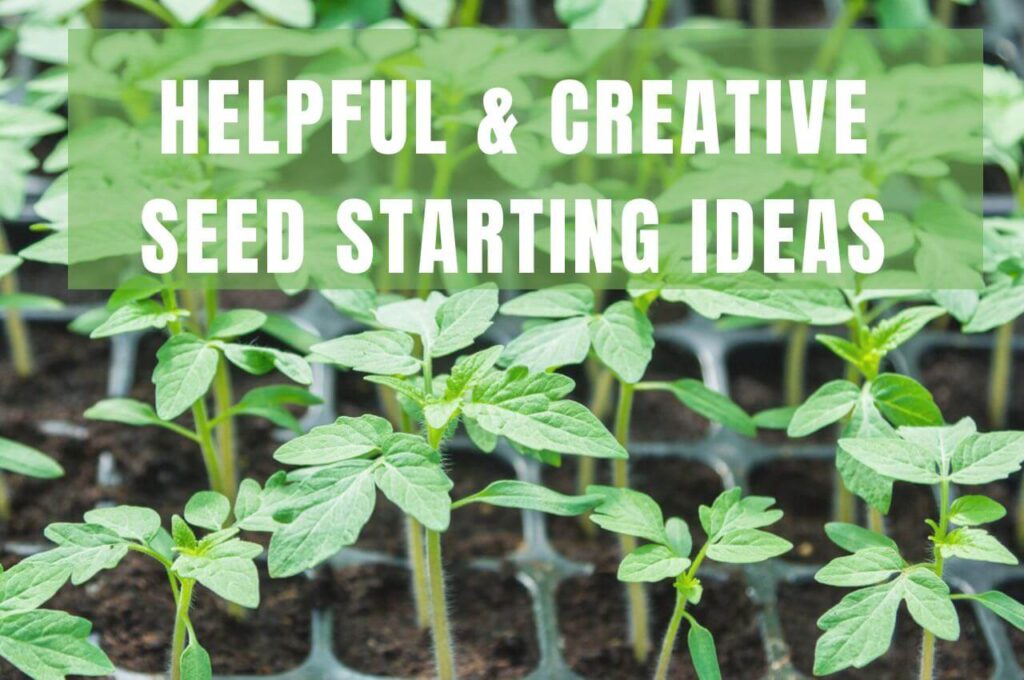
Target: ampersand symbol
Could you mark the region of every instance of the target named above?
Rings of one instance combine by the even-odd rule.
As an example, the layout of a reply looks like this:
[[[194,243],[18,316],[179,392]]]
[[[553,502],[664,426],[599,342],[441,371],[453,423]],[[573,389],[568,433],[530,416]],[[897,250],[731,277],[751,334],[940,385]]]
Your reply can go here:
[[[512,102],[511,93],[506,88],[495,87],[487,90],[483,97],[484,116],[478,128],[477,142],[479,147],[486,155],[505,154],[517,154],[516,148],[510,134],[518,122],[515,115],[510,113]]]

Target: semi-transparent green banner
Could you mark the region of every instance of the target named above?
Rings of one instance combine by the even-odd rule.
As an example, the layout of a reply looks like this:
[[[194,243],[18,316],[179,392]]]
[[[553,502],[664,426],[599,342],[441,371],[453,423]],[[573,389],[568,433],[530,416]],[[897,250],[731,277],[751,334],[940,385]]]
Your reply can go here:
[[[455,288],[490,280],[517,290],[580,280],[596,288],[655,286],[951,289],[981,286],[982,46],[981,31],[935,31],[573,30],[502,31],[493,29],[317,31],[247,30],[71,30],[69,170],[70,286],[111,289],[128,276],[146,273],[167,277],[188,288],[216,283],[229,288]]]

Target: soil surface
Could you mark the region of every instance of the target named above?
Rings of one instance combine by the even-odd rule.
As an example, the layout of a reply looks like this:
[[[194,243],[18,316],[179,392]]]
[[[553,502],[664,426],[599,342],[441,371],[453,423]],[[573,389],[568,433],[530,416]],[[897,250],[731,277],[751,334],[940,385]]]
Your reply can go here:
[[[635,391],[630,437],[635,441],[696,441],[705,437],[710,427],[709,421],[685,406],[669,391]],[[644,377],[644,381],[674,381],[684,378],[701,379],[700,366],[695,356],[662,343],[654,351],[651,362]],[[614,412],[614,402],[611,407]]]
[[[568,580],[561,585],[556,595],[565,659],[574,670],[590,678],[605,680],[633,680],[651,676],[656,662],[657,646],[647,665],[636,662],[628,636],[624,590],[612,571],[600,570],[589,577]],[[714,636],[723,678],[760,678],[767,669],[756,616],[758,610],[745,594],[743,586],[735,581],[717,582],[706,578],[702,600],[691,612]],[[675,603],[675,592],[669,581],[650,585],[648,592],[651,605],[651,632],[654,643],[658,645]],[[686,679],[696,678],[685,644],[685,627],[676,641],[670,673],[671,678]]]
[[[786,405],[784,391],[785,349],[784,342],[755,345],[737,348],[727,357],[730,397],[752,415],[761,411]],[[808,396],[825,383],[843,377],[844,371],[842,362],[823,347],[813,345],[808,348],[805,377],[804,396]],[[784,431],[758,430],[758,439],[767,443],[780,444],[790,442]],[[826,428],[798,441],[823,443],[836,441],[836,435],[832,428]]]
[[[1010,640],[1018,665],[1024,666],[1024,633],[1013,626],[1004,623],[1004,627]],[[1024,581],[1014,581],[1009,583],[1001,585],[998,589],[1017,600],[1019,602],[1024,601]]]
[[[140,672],[158,672],[166,667],[174,617],[173,601],[165,572],[160,565],[145,556],[129,553],[114,571],[104,571],[88,583],[77,587],[67,586],[47,605],[91,620],[102,647],[117,667]],[[221,601],[201,586],[196,589],[191,616],[200,642],[211,654],[214,672],[224,674],[248,673],[263,674],[283,672],[299,666],[310,652],[311,611],[317,601],[315,584],[298,577],[284,580],[267,578],[261,567],[261,603],[258,609],[246,612],[243,618],[235,618],[229,614]]]
[[[851,589],[835,588],[812,583],[783,585],[779,593],[779,608],[785,638],[791,649],[793,666],[810,677],[813,665],[814,647],[822,631],[815,626],[817,619],[844,596]],[[936,680],[960,680],[990,677],[992,670],[992,660],[981,630],[969,606],[960,603],[957,607],[961,626],[961,637],[957,642],[938,641],[937,647]],[[840,680],[861,680],[867,677],[877,680],[904,680],[909,677],[916,677],[921,641],[921,631],[901,604],[894,640],[889,652],[861,670],[847,671],[828,676]]]
[[[361,672],[403,677],[432,678],[434,663],[430,633],[415,626],[409,572],[403,568],[377,565],[346,568],[335,575],[332,592],[335,653],[344,664]],[[457,653],[458,676],[468,678],[522,678],[540,662],[530,597],[514,576],[453,566],[448,568],[447,593],[450,620]]]
[[[928,354],[922,359],[921,381],[931,391],[947,422],[953,422],[967,416],[974,418],[981,430],[992,429],[987,409],[990,365],[989,352],[942,349]],[[1014,372],[1008,405],[1007,429],[1024,429],[1024,392],[1020,378],[1024,373],[1024,354],[1019,353],[1014,356],[1013,368]]]

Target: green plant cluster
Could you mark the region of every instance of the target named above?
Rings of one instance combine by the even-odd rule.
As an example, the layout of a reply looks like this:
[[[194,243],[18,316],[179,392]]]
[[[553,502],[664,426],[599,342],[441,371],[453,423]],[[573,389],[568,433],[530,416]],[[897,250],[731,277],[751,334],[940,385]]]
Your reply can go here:
[[[648,598],[669,596],[675,605],[654,664],[655,678],[666,678],[681,627],[696,674],[703,680],[721,677],[713,633],[701,623],[702,569],[709,561],[725,569],[780,558],[793,546],[768,529],[783,517],[772,499],[730,488],[698,511],[703,542],[696,546],[690,527],[630,484],[629,453],[636,392],[661,391],[674,395],[679,407],[747,438],[771,428],[798,439],[837,424],[835,520],[821,529],[845,553],[816,572],[819,583],[853,590],[820,618],[814,671],[822,675],[865,666],[889,650],[901,606],[922,630],[921,679],[934,677],[936,639],[956,640],[961,633],[955,601],[972,600],[1024,631],[1024,606],[1000,592],[955,592],[944,577],[952,559],[1017,564],[1016,556],[983,527],[1004,518],[1007,509],[975,488],[1014,476],[1024,461],[1024,433],[1005,430],[1014,327],[1024,309],[1024,192],[1021,181],[1024,85],[1006,71],[986,70],[984,136],[987,160],[1004,168],[1019,204],[1015,215],[987,220],[982,291],[877,290],[858,287],[779,291],[746,284],[722,289],[681,287],[659,279],[634,280],[621,296],[575,284],[502,297],[492,285],[453,285],[444,294],[428,279],[417,296],[367,289],[324,292],[339,312],[366,329],[324,341],[281,315],[255,309],[225,309],[216,285],[196,292],[174,278],[132,277],[112,293],[105,307],[78,317],[72,328],[97,339],[138,331],[164,334],[152,376],[155,400],[104,399],[85,412],[90,419],[169,430],[194,445],[209,481],[165,527],[154,509],[126,506],[92,509],[80,523],[52,523],[44,534],[55,546],[0,572],[0,656],[38,680],[112,673],[111,661],[89,639],[89,621],[42,607],[66,583],[80,586],[136,551],[164,567],[175,614],[168,662],[172,680],[207,680],[218,651],[202,648],[191,617],[193,600],[211,593],[232,607],[259,607],[258,544],[240,537],[242,531],[266,535],[269,576],[286,579],[319,566],[356,541],[380,501],[395,505],[405,517],[417,623],[432,634],[438,678],[455,678],[458,646],[451,633],[441,535],[458,529],[457,510],[478,503],[572,517],[618,535],[631,641],[638,660],[654,657]],[[1,37],[20,54],[48,65],[25,85],[22,102],[0,104],[0,219],[14,220],[22,211],[36,141],[64,130],[66,56],[57,37],[71,27],[102,21],[103,3],[84,0],[0,1],[0,15],[17,18]],[[753,414],[697,379],[648,377],[658,339],[651,318],[654,305],[675,305],[728,327],[770,323],[788,338],[786,407]],[[987,433],[970,419],[948,424],[927,387],[896,370],[892,355],[919,333],[954,322],[966,333],[995,331]],[[296,0],[128,0],[168,26],[212,28],[234,25],[337,26],[394,22],[390,3]],[[63,174],[34,207],[49,234],[15,255],[0,234],[0,302],[14,367],[25,376],[33,373],[30,337],[22,312],[59,303],[17,291],[15,271],[24,261],[67,263],[67,185]],[[578,488],[572,495],[511,478],[457,499],[451,496],[459,472],[446,450],[459,437],[487,456],[500,448],[545,465],[575,464]],[[343,417],[305,432],[295,411],[321,403],[309,389],[317,363],[361,374],[381,395],[382,412]],[[931,559],[917,563],[885,531],[896,482],[926,485],[939,497],[936,516],[927,522]],[[555,10],[566,26],[660,26],[668,3],[651,0],[557,0]],[[947,2],[932,16],[926,3],[851,0],[819,65],[824,70],[840,59],[842,33],[869,12],[885,26],[949,22]],[[265,480],[240,479],[237,440],[243,417],[263,418],[296,434],[273,454],[283,469]],[[396,9],[411,23],[434,27],[478,23],[482,1],[400,0]],[[802,370],[811,327],[823,330],[814,338],[843,361],[847,372],[804,398]],[[49,480],[63,474],[57,462],[27,446],[0,437],[0,470]],[[637,190],[673,192],[688,172],[715,179],[716,168],[665,168],[645,161],[636,167]],[[898,170],[930,187],[941,179],[955,153],[924,151]],[[232,379],[235,372],[281,375],[284,381],[236,396]],[[843,169],[863,192],[877,192],[885,179],[870,167]],[[67,143],[62,140],[41,167],[55,175],[67,170]],[[498,319],[519,331],[504,345],[492,341]],[[568,372],[586,377],[592,399],[584,405]],[[582,162],[574,170],[581,185],[594,181],[594,169]],[[595,485],[597,466],[608,460],[611,485]],[[409,188],[397,158],[394,188]],[[736,16],[736,3],[721,1],[720,16]],[[6,492],[1,494],[0,511],[9,516]],[[1024,520],[1024,493],[1015,512]],[[649,585],[671,580],[672,590]],[[867,527],[857,523],[861,503]]]

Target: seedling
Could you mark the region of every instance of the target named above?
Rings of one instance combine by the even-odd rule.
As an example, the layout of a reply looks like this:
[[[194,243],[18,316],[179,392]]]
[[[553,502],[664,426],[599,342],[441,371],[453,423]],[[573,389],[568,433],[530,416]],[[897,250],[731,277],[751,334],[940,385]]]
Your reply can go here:
[[[114,667],[103,651],[88,641],[92,626],[87,620],[59,611],[39,608],[62,587],[69,577],[69,567],[56,564],[33,564],[23,561],[6,570],[0,568],[0,656],[34,680],[63,680],[69,675],[105,676],[114,672]]]
[[[141,553],[159,562],[166,570],[175,607],[175,617],[170,652],[170,680],[209,680],[212,672],[209,654],[198,641],[189,612],[197,583],[224,600],[242,607],[255,608],[259,603],[259,578],[254,559],[263,551],[259,545],[238,538],[239,524],[228,524],[232,506],[225,496],[210,490],[194,494],[184,508],[184,519],[179,515],[172,516],[170,533],[162,528],[159,515],[151,509],[134,506],[119,506],[92,510],[84,515],[85,523],[55,523],[46,528],[45,536],[58,546],[24,561],[39,570],[60,569],[64,575],[57,587],[69,578],[74,585],[84,584],[102,570],[115,568],[129,551]],[[244,498],[235,507],[235,514],[245,515]],[[199,539],[193,528],[205,529],[208,533]]]
[[[952,558],[1015,565],[1018,559],[981,526],[1001,519],[1006,511],[998,502],[981,495],[967,495],[954,499],[952,485],[979,485],[1006,478],[1019,470],[1024,459],[1024,432],[977,433],[975,423],[969,418],[952,425],[937,427],[899,427],[896,437],[870,436],[840,439],[840,447],[876,476],[937,488],[939,497],[938,518],[925,520],[931,529],[932,560],[913,564],[902,558],[898,544],[882,534],[843,523],[828,524],[825,530],[834,543],[853,554],[833,560],[816,574],[816,580],[827,585],[859,588],[848,595],[819,619],[818,626],[825,631],[816,645],[814,674],[829,674],[849,667],[862,668],[886,652],[890,645],[900,603],[904,601],[913,620],[924,629],[919,679],[930,680],[934,677],[935,639],[958,640],[960,628],[954,600],[975,600],[1019,629],[1024,630],[1024,606],[1000,592],[953,594],[943,579],[945,561]]]
[[[354,542],[373,511],[376,487],[416,522],[412,533],[424,531],[425,548],[412,544],[410,550],[417,606],[428,610],[440,678],[453,678],[455,669],[445,601],[440,534],[449,527],[451,503],[448,493],[452,485],[442,466],[441,446],[461,419],[471,440],[485,452],[492,452],[502,436],[520,453],[551,463],[564,454],[624,459],[626,451],[583,405],[565,398],[575,385],[571,379],[554,373],[533,373],[521,365],[504,371],[495,367],[504,348],[497,346],[457,358],[450,375],[433,375],[433,361],[468,347],[487,330],[498,307],[496,288],[484,285],[448,296],[435,292],[424,299],[403,300],[377,306],[373,294],[358,296],[363,307],[352,311],[382,328],[328,341],[312,347],[314,356],[369,374],[366,379],[396,391],[409,418],[423,424],[423,435],[395,432],[388,420],[368,415],[320,427],[282,446],[274,456],[280,462],[306,468],[270,478],[261,493],[259,507],[239,521],[247,528],[274,532],[269,551],[270,574],[280,577],[309,568]]]
[[[171,336],[157,352],[157,364],[152,377],[155,388],[155,408],[138,400],[119,398],[102,400],[86,411],[85,417],[137,426],[159,426],[173,431],[198,445],[201,451],[211,489],[234,499],[237,487],[237,477],[233,419],[241,415],[263,417],[280,426],[301,432],[301,428],[286,406],[307,406],[320,403],[319,399],[304,389],[283,385],[255,388],[234,403],[228,368],[229,364],[251,374],[262,375],[275,369],[299,384],[312,383],[312,371],[300,355],[273,348],[240,343],[238,339],[262,329],[268,322],[268,316],[261,311],[241,309],[222,312],[217,309],[216,289],[208,289],[203,326],[196,320],[196,314],[178,307],[176,292],[171,285],[150,277],[130,279],[113,293],[108,304],[109,316],[90,333],[92,338],[103,338],[119,334],[155,329],[167,330]],[[188,429],[173,421],[190,409],[193,417],[193,429]],[[207,394],[213,392],[214,413],[207,411]],[[161,301],[151,299],[159,293]]]
[[[0,471],[5,472],[10,472],[40,479],[54,479],[63,476],[64,471],[61,465],[45,454],[35,449],[6,438],[0,437]],[[4,475],[0,473],[0,521],[9,521],[11,514],[11,501]]]
[[[642,381],[655,345],[653,326],[646,314],[657,293],[614,302],[598,313],[593,290],[581,285],[571,284],[525,293],[501,306],[502,314],[528,318],[526,329],[505,348],[500,361],[505,366],[523,366],[540,371],[591,361],[599,367],[592,373],[594,384],[591,407],[595,417],[604,417],[612,379],[618,384],[618,397],[614,423],[615,438],[625,448],[628,444],[634,395],[637,390],[669,390],[686,406],[715,422],[719,422],[748,436],[756,434],[756,427],[751,417],[727,397],[708,388],[701,381],[685,378],[670,382]],[[646,597],[641,583],[629,583],[628,590],[630,606],[631,637],[637,659],[645,660],[652,646],[646,623],[649,617]],[[579,461],[577,488],[581,494],[594,483],[594,459],[584,458]],[[619,459],[612,462],[613,484],[621,489],[630,486],[626,460]],[[623,533],[620,537],[622,554],[629,554],[637,545],[632,536]]]
[[[606,530],[648,541],[625,556],[618,568],[618,580],[630,583],[655,582],[673,578],[676,592],[676,604],[665,635],[654,676],[655,680],[667,679],[674,644],[683,619],[689,623],[687,642],[696,673],[701,680],[721,678],[713,636],[685,607],[699,604],[703,591],[698,571],[706,559],[728,564],[748,564],[764,561],[783,554],[792,548],[792,543],[761,529],[778,521],[783,516],[780,510],[770,508],[775,499],[758,496],[742,497],[741,489],[735,488],[721,493],[710,507],[702,505],[699,510],[700,523],[708,538],[694,556],[691,533],[685,521],[675,517],[665,520],[658,504],[647,495],[627,489],[593,486],[587,492],[602,499],[591,515],[591,520]]]
[[[870,325],[878,311],[869,314],[864,308],[866,301],[863,296],[850,295],[850,304],[854,312],[849,339],[820,333],[816,339],[847,363],[853,378],[863,380],[861,385],[850,379],[830,381],[814,392],[793,414],[786,431],[790,437],[804,437],[834,423],[843,421],[843,437],[884,436],[893,435],[893,426],[921,426],[942,424],[942,417],[930,393],[912,378],[893,373],[879,373],[886,356],[915,335],[929,322],[943,314],[943,309],[933,306],[912,307]],[[836,492],[836,515],[838,519],[852,522],[854,513],[853,493],[865,500],[871,509],[870,518],[872,529],[882,531],[881,515],[888,512],[892,495],[892,480],[873,473],[840,447],[837,451],[836,464],[839,475]]]

